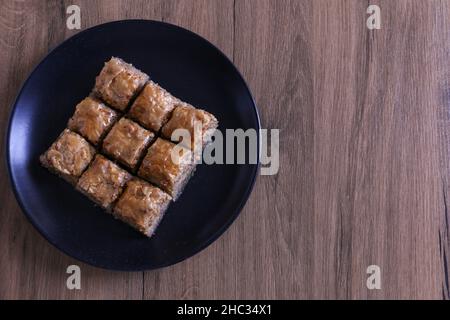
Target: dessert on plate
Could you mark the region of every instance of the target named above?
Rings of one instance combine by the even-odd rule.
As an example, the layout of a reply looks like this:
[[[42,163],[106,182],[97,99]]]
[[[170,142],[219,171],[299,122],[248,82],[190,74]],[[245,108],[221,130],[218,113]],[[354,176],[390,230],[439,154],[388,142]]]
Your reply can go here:
[[[132,170],[134,170],[141,156],[146,148],[155,136],[154,133],[150,132],[131,120],[122,117],[113,127],[104,139],[102,149],[103,152]]]
[[[134,178],[127,183],[124,193],[121,195],[114,208],[113,213],[117,218],[127,223],[147,236],[151,237],[161,220],[172,198],[166,193],[160,189],[143,180]]]
[[[157,84],[152,81],[149,81],[132,105],[128,113],[129,117],[136,121],[144,127],[157,133],[168,120],[178,100]]]
[[[186,148],[178,146],[178,150],[175,149],[177,145],[161,138],[158,138],[150,147],[146,155],[143,160],[138,172],[139,176],[151,182],[159,187],[172,196],[175,201],[179,196],[195,170],[195,163],[192,158],[192,152]]]
[[[103,156],[98,154],[97,153],[94,160],[80,178],[76,186],[77,190],[85,195],[101,207],[109,211],[114,203],[122,192],[123,188],[128,180],[132,178],[131,174]]]
[[[102,208],[148,237],[153,235],[171,202],[177,200],[195,171],[194,147],[198,145],[202,149],[211,139],[212,134],[219,124],[213,114],[181,101],[148,77],[145,73],[119,58],[113,57],[103,67],[96,79],[92,94],[76,105],[74,113],[67,123],[67,127],[46,151],[40,157],[41,164],[73,185],[76,189]],[[183,129],[190,137],[184,140],[177,136],[177,129]]]
[[[171,140],[175,142],[180,142],[187,147],[194,151],[194,145],[200,145],[202,148],[211,141],[212,134],[218,125],[218,121],[211,113],[194,107],[186,103],[182,103],[177,105],[173,112],[171,117],[167,123],[162,127],[162,136],[167,139]],[[172,135],[176,129],[185,129],[189,134],[190,140],[183,139],[180,137],[173,137]]]
[[[75,112],[69,120],[67,127],[71,130],[78,133],[94,145],[97,145],[116,121],[118,117],[118,113],[113,110],[97,99],[91,97],[87,97],[80,102],[76,107]]]
[[[78,134],[67,129],[65,129],[56,140],[44,154],[40,156],[40,161],[42,165],[52,172],[58,175],[70,183],[75,184],[83,172],[87,167],[95,155],[95,149],[82,137]]]
[[[141,90],[149,78],[148,75],[137,69],[132,65],[125,62],[121,59],[113,56],[104,66],[99,75],[97,76],[93,93],[111,106],[121,111],[125,110],[133,97]]]

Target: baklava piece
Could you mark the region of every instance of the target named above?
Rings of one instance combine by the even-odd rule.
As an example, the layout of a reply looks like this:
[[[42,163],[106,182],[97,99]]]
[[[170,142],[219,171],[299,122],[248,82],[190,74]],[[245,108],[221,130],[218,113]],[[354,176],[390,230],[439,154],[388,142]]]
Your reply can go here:
[[[133,97],[142,89],[148,79],[147,75],[119,58],[113,57],[107,62],[105,64],[99,75],[96,77],[96,81],[93,93],[102,99],[111,106],[119,110],[124,111]]]
[[[107,159],[101,155],[97,155],[94,160],[88,168],[82,175],[77,184],[77,189],[93,201],[105,209],[109,211],[111,206],[121,193],[125,184],[132,176],[125,170],[121,168],[116,164]]]
[[[43,155],[40,156],[40,160],[41,164],[52,172],[63,178],[71,184],[75,184],[83,172],[92,160],[95,154],[95,148],[88,143],[85,139],[78,134],[67,129],[65,129],[58,138]]]
[[[179,196],[195,170],[195,164],[192,158],[192,151],[160,138],[158,138],[150,147],[147,153],[143,160],[138,172],[139,176],[151,182],[159,187],[172,196],[175,201]]]
[[[121,118],[112,128],[104,140],[102,148],[105,153],[129,168],[133,170],[143,154],[144,150],[152,140],[155,137],[153,133],[143,128],[135,122],[125,118]]]
[[[158,132],[164,124],[168,121],[170,114],[174,108],[175,104],[178,100],[164,89],[154,82],[150,81],[144,88],[132,105],[128,114],[128,116],[139,123],[144,127],[153,131]]]
[[[161,220],[172,198],[166,193],[160,189],[140,179],[132,179],[127,184],[125,190],[114,207],[113,213],[115,217],[127,223],[147,236],[151,237]]]
[[[98,100],[90,97],[87,97],[76,106],[76,111],[68,123],[68,128],[73,131],[77,132],[94,145],[97,145],[117,119],[118,115],[115,111],[108,107]]]
[[[203,110],[194,108],[190,105],[184,103],[179,105],[175,108],[169,121],[164,126],[162,129],[162,136],[175,142],[182,142],[187,147],[194,151],[194,145],[201,145],[202,148],[211,140],[214,129],[216,129],[218,125],[217,119],[211,114]],[[191,140],[185,141],[180,138],[172,138],[172,133],[177,129],[185,129],[189,133]]]

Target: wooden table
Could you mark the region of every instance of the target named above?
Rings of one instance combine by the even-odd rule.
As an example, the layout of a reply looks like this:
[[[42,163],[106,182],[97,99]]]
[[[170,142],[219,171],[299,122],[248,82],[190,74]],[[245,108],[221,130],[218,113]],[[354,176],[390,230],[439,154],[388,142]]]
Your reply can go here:
[[[260,111],[263,128],[280,128],[280,172],[274,176],[260,176],[252,195],[239,218],[219,240],[196,256],[174,266],[156,271],[129,273],[109,272],[80,263],[62,254],[43,239],[22,214],[11,191],[4,161],[4,143],[1,139],[0,195],[0,298],[112,299],[199,298],[364,298],[449,298],[450,235],[449,231],[450,85],[450,1],[392,0],[373,0],[381,9],[381,30],[369,30],[366,26],[368,1],[206,0],[106,1],[20,1],[0,0],[0,131],[4,135],[11,105],[22,83],[36,64],[54,47],[77,32],[66,28],[66,7],[74,3],[81,7],[82,29],[112,20],[135,18],[161,20],[185,27],[207,38],[232,59],[250,85]],[[67,290],[66,267],[77,263],[81,268],[81,290]],[[369,290],[366,285],[368,265],[379,265],[381,272],[381,290]]]

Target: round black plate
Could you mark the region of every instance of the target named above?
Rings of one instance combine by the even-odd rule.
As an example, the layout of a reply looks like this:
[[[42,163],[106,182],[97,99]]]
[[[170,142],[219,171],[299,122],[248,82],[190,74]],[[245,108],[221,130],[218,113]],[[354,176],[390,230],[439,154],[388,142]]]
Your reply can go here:
[[[233,65],[220,51],[207,41],[194,33],[176,26],[164,23],[144,20],[127,20],[103,24],[81,32],[67,40],[55,49],[39,64],[28,78],[18,96],[12,111],[7,135],[6,154],[12,185],[19,203],[31,222],[49,242],[72,257],[99,267],[118,270],[144,270],[167,266],[183,260],[195,254],[210,244],[222,234],[238,215],[249,196],[258,172],[258,164],[234,165],[200,165],[179,200],[171,205],[154,236],[149,240],[123,223],[114,219],[76,191],[67,183],[40,166],[38,156],[46,150],[64,128],[77,103],[88,95],[104,62],[114,55],[122,58],[148,74],[153,79],[181,99],[210,111],[219,119],[222,133],[227,128],[260,129],[258,113],[250,92],[242,77]]]

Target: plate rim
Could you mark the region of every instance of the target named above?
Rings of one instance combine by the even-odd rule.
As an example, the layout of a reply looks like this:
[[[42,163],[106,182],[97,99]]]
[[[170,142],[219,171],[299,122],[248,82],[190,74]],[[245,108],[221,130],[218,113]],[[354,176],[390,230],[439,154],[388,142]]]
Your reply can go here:
[[[217,240],[225,233],[240,214],[248,200],[254,187],[260,171],[261,164],[260,160],[261,140],[261,122],[259,112],[253,96],[247,83],[235,64],[216,46],[207,39],[192,31],[174,24],[162,21],[147,19],[124,19],[122,20],[115,20],[95,25],[79,32],[62,41],[47,53],[33,68],[21,85],[19,90],[10,108],[4,139],[5,149],[6,166],[9,180],[15,198],[22,212],[31,224],[46,241],[68,257],[97,268],[114,271],[137,272],[160,269],[175,265],[181,262],[193,257],[208,247]],[[85,259],[76,253],[68,252],[48,235],[37,223],[25,207],[23,199],[17,187],[16,180],[13,173],[10,149],[11,137],[12,121],[16,112],[18,101],[28,83],[39,68],[43,64],[63,45],[89,32],[104,28],[110,25],[126,24],[129,23],[141,23],[162,25],[185,33],[198,39],[214,50],[225,59],[226,63],[232,68],[242,82],[250,99],[254,116],[257,124],[257,162],[252,171],[251,180],[246,189],[238,205],[232,214],[230,214],[226,222],[201,244],[187,254],[183,254],[167,263],[165,263],[157,267],[149,267],[144,265],[138,268],[123,268],[95,262]]]

